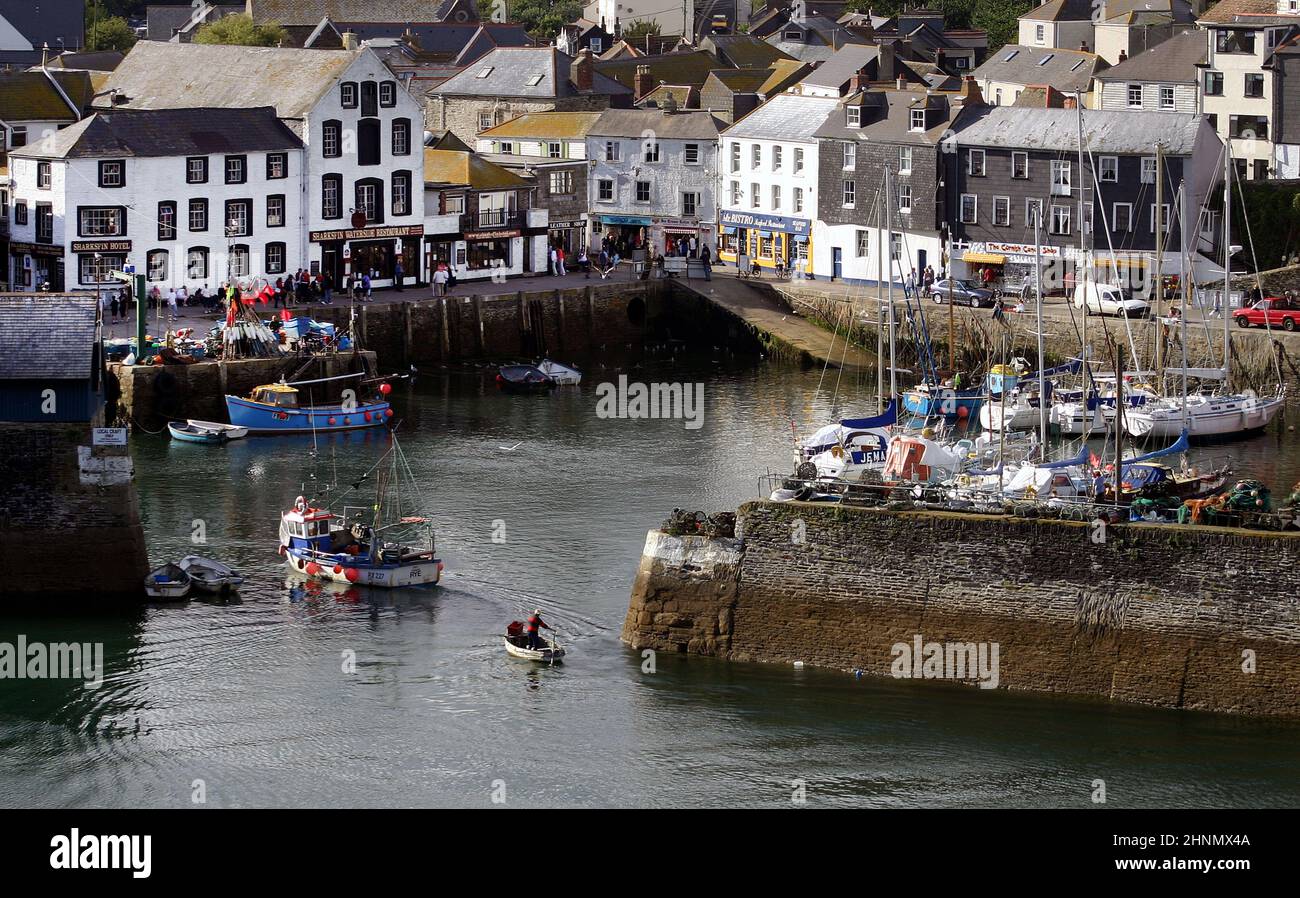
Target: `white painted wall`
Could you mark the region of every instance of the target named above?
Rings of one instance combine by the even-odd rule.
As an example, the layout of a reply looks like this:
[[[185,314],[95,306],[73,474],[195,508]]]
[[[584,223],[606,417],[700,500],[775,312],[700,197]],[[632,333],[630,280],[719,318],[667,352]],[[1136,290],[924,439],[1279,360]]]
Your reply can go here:
[[[586,156],[594,161],[588,177],[589,207],[593,222],[588,234],[593,247],[598,247],[603,232],[595,217],[601,215],[632,215],[676,221],[692,220],[710,232],[717,221],[718,200],[716,194],[718,163],[718,141],[703,139],[659,139],[659,162],[645,163],[644,143],[640,136],[609,137],[592,135],[587,138]],[[683,195],[692,191],[699,196],[696,215],[688,217],[683,210]],[[600,201],[599,192],[601,180],[614,181],[613,201]],[[650,182],[650,202],[639,202],[636,198],[637,181]],[[685,146],[693,143],[699,147],[699,162],[692,164],[685,163]],[[616,161],[606,160],[606,141],[616,141],[620,158]],[[652,232],[651,239],[658,243],[659,233]]]

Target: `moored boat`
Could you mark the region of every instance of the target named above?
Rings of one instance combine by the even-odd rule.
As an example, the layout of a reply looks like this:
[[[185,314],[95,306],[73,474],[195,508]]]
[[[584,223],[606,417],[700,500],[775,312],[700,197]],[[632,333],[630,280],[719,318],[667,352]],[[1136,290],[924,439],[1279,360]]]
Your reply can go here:
[[[173,439],[184,442],[207,444],[219,444],[245,437],[249,432],[247,427],[191,419],[184,422],[168,422],[168,429]]]
[[[177,564],[190,578],[192,587],[196,590],[210,594],[227,594],[238,590],[244,581],[243,577],[231,567],[214,559],[193,555],[182,558]]]
[[[144,579],[144,587],[147,595],[153,598],[172,600],[184,599],[189,593],[192,583],[190,575],[177,564],[169,563],[152,570]]]
[[[583,374],[577,369],[548,359],[544,359],[537,364],[538,370],[554,380],[559,385],[564,386],[580,384]]]
[[[496,380],[499,386],[504,390],[512,392],[529,393],[544,392],[554,388],[558,385],[556,380],[534,365],[509,365],[500,367]]]
[[[284,383],[257,386],[248,398],[227,395],[225,399],[232,424],[242,427],[253,433],[297,433],[351,430],[383,426],[392,415],[391,405],[382,397],[386,384],[381,385],[381,397],[367,401],[356,400],[340,403],[304,406],[300,404],[300,392],[295,386]]]

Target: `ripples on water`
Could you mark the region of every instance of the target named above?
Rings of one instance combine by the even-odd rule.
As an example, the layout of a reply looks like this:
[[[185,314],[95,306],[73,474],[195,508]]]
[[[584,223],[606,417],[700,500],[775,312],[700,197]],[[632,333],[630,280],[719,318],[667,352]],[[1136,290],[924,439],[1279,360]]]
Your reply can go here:
[[[483,373],[426,374],[397,404],[404,416],[399,434],[437,523],[446,579],[439,589],[392,593],[307,584],[288,575],[274,552],[279,511],[297,494],[356,479],[388,445],[382,433],[332,435],[314,446],[311,437],[257,438],[214,450],[137,436],[132,445],[153,559],[186,555],[196,520],[206,526],[207,552],[232,562],[249,578],[241,602],[153,606],[123,615],[0,618],[0,637],[104,642],[108,674],[97,690],[59,681],[0,681],[0,805],[186,805],[199,778],[213,806],[404,806],[489,804],[494,781],[503,780],[510,805],[789,805],[793,780],[806,780],[811,803],[853,806],[1088,805],[1092,779],[1104,778],[1110,805],[1296,806],[1297,729],[1293,724],[1138,708],[1082,699],[1016,694],[660,655],[656,674],[641,674],[641,657],[617,641],[645,533],[675,506],[718,510],[758,494],[758,475],[789,468],[792,417],[801,433],[835,415],[870,413],[871,403],[853,399],[871,385],[841,380],[839,404],[816,392],[820,373],[695,357],[651,362],[634,373],[644,380],[704,380],[708,393],[704,428],[694,432],[673,421],[605,421],[593,416],[595,384],[619,372],[593,370],[582,388],[543,397],[504,397]],[[498,643],[503,624],[540,606],[570,650],[570,663],[546,669],[507,658]],[[1266,479],[1280,495],[1297,476],[1295,435],[1283,430],[1231,448],[1241,471]],[[496,522],[505,522],[505,543],[490,539]],[[342,672],[348,652],[355,653],[356,673]]]

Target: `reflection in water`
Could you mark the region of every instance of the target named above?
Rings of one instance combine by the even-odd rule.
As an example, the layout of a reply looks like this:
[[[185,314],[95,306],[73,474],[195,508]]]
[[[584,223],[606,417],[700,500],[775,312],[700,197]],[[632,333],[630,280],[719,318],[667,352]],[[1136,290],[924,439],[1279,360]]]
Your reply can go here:
[[[792,420],[800,433],[835,416],[869,414],[872,374],[839,377],[839,403],[816,391],[821,373],[685,357],[644,364],[636,378],[707,384],[704,427],[687,431],[680,421],[603,420],[594,415],[595,387],[621,371],[594,367],[582,387],[531,398],[502,395],[487,374],[433,374],[397,391],[401,438],[436,525],[446,579],[437,589],[393,592],[305,581],[288,573],[275,552],[278,515],[297,495],[346,494],[349,505],[368,502],[374,484],[351,488],[388,445],[381,431],[249,439],[216,449],[141,436],[132,442],[151,553],[156,561],[198,551],[231,562],[249,579],[239,602],[149,606],[130,614],[0,619],[4,639],[103,641],[107,673],[99,690],[61,681],[0,681],[0,805],[188,805],[194,778],[204,779],[211,806],[489,805],[493,780],[507,782],[507,803],[569,805],[788,805],[792,780],[806,780],[811,805],[1086,805],[1092,779],[1103,777],[1115,805],[1294,805],[1300,801],[1295,724],[1114,705],[1099,701],[1009,693],[659,654],[652,673],[617,639],[646,531],[676,506],[717,511],[757,495],[759,474],[790,468]],[[1242,444],[1196,451],[1237,456],[1239,471],[1269,481],[1277,495],[1298,478],[1295,434],[1282,430]],[[500,644],[504,624],[540,607],[570,653],[553,668],[510,658]]]

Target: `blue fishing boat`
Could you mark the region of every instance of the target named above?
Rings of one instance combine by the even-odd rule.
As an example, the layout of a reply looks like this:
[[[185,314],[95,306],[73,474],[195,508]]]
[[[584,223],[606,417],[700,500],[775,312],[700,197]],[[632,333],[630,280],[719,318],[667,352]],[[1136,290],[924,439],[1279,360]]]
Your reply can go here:
[[[372,505],[355,507],[343,506],[340,513],[315,505],[300,495],[292,508],[281,515],[279,552],[291,569],[313,579],[365,586],[392,588],[438,584],[444,566],[437,555],[432,522],[424,516],[407,512],[401,496],[397,495],[397,485],[403,473],[409,477],[409,467],[395,440],[388,452],[372,470],[379,472],[376,498]]]
[[[305,406],[300,404],[300,393],[296,386],[284,383],[257,386],[248,398],[227,395],[225,399],[231,424],[247,428],[251,433],[295,433],[352,430],[383,426],[392,415],[391,406],[383,397],[391,389],[387,383],[380,386],[380,396],[368,401],[356,400],[330,404]]]
[[[983,388],[959,389],[927,381],[910,390],[904,391],[902,399],[904,408],[913,415],[925,417],[967,418],[976,414],[987,394]]]

